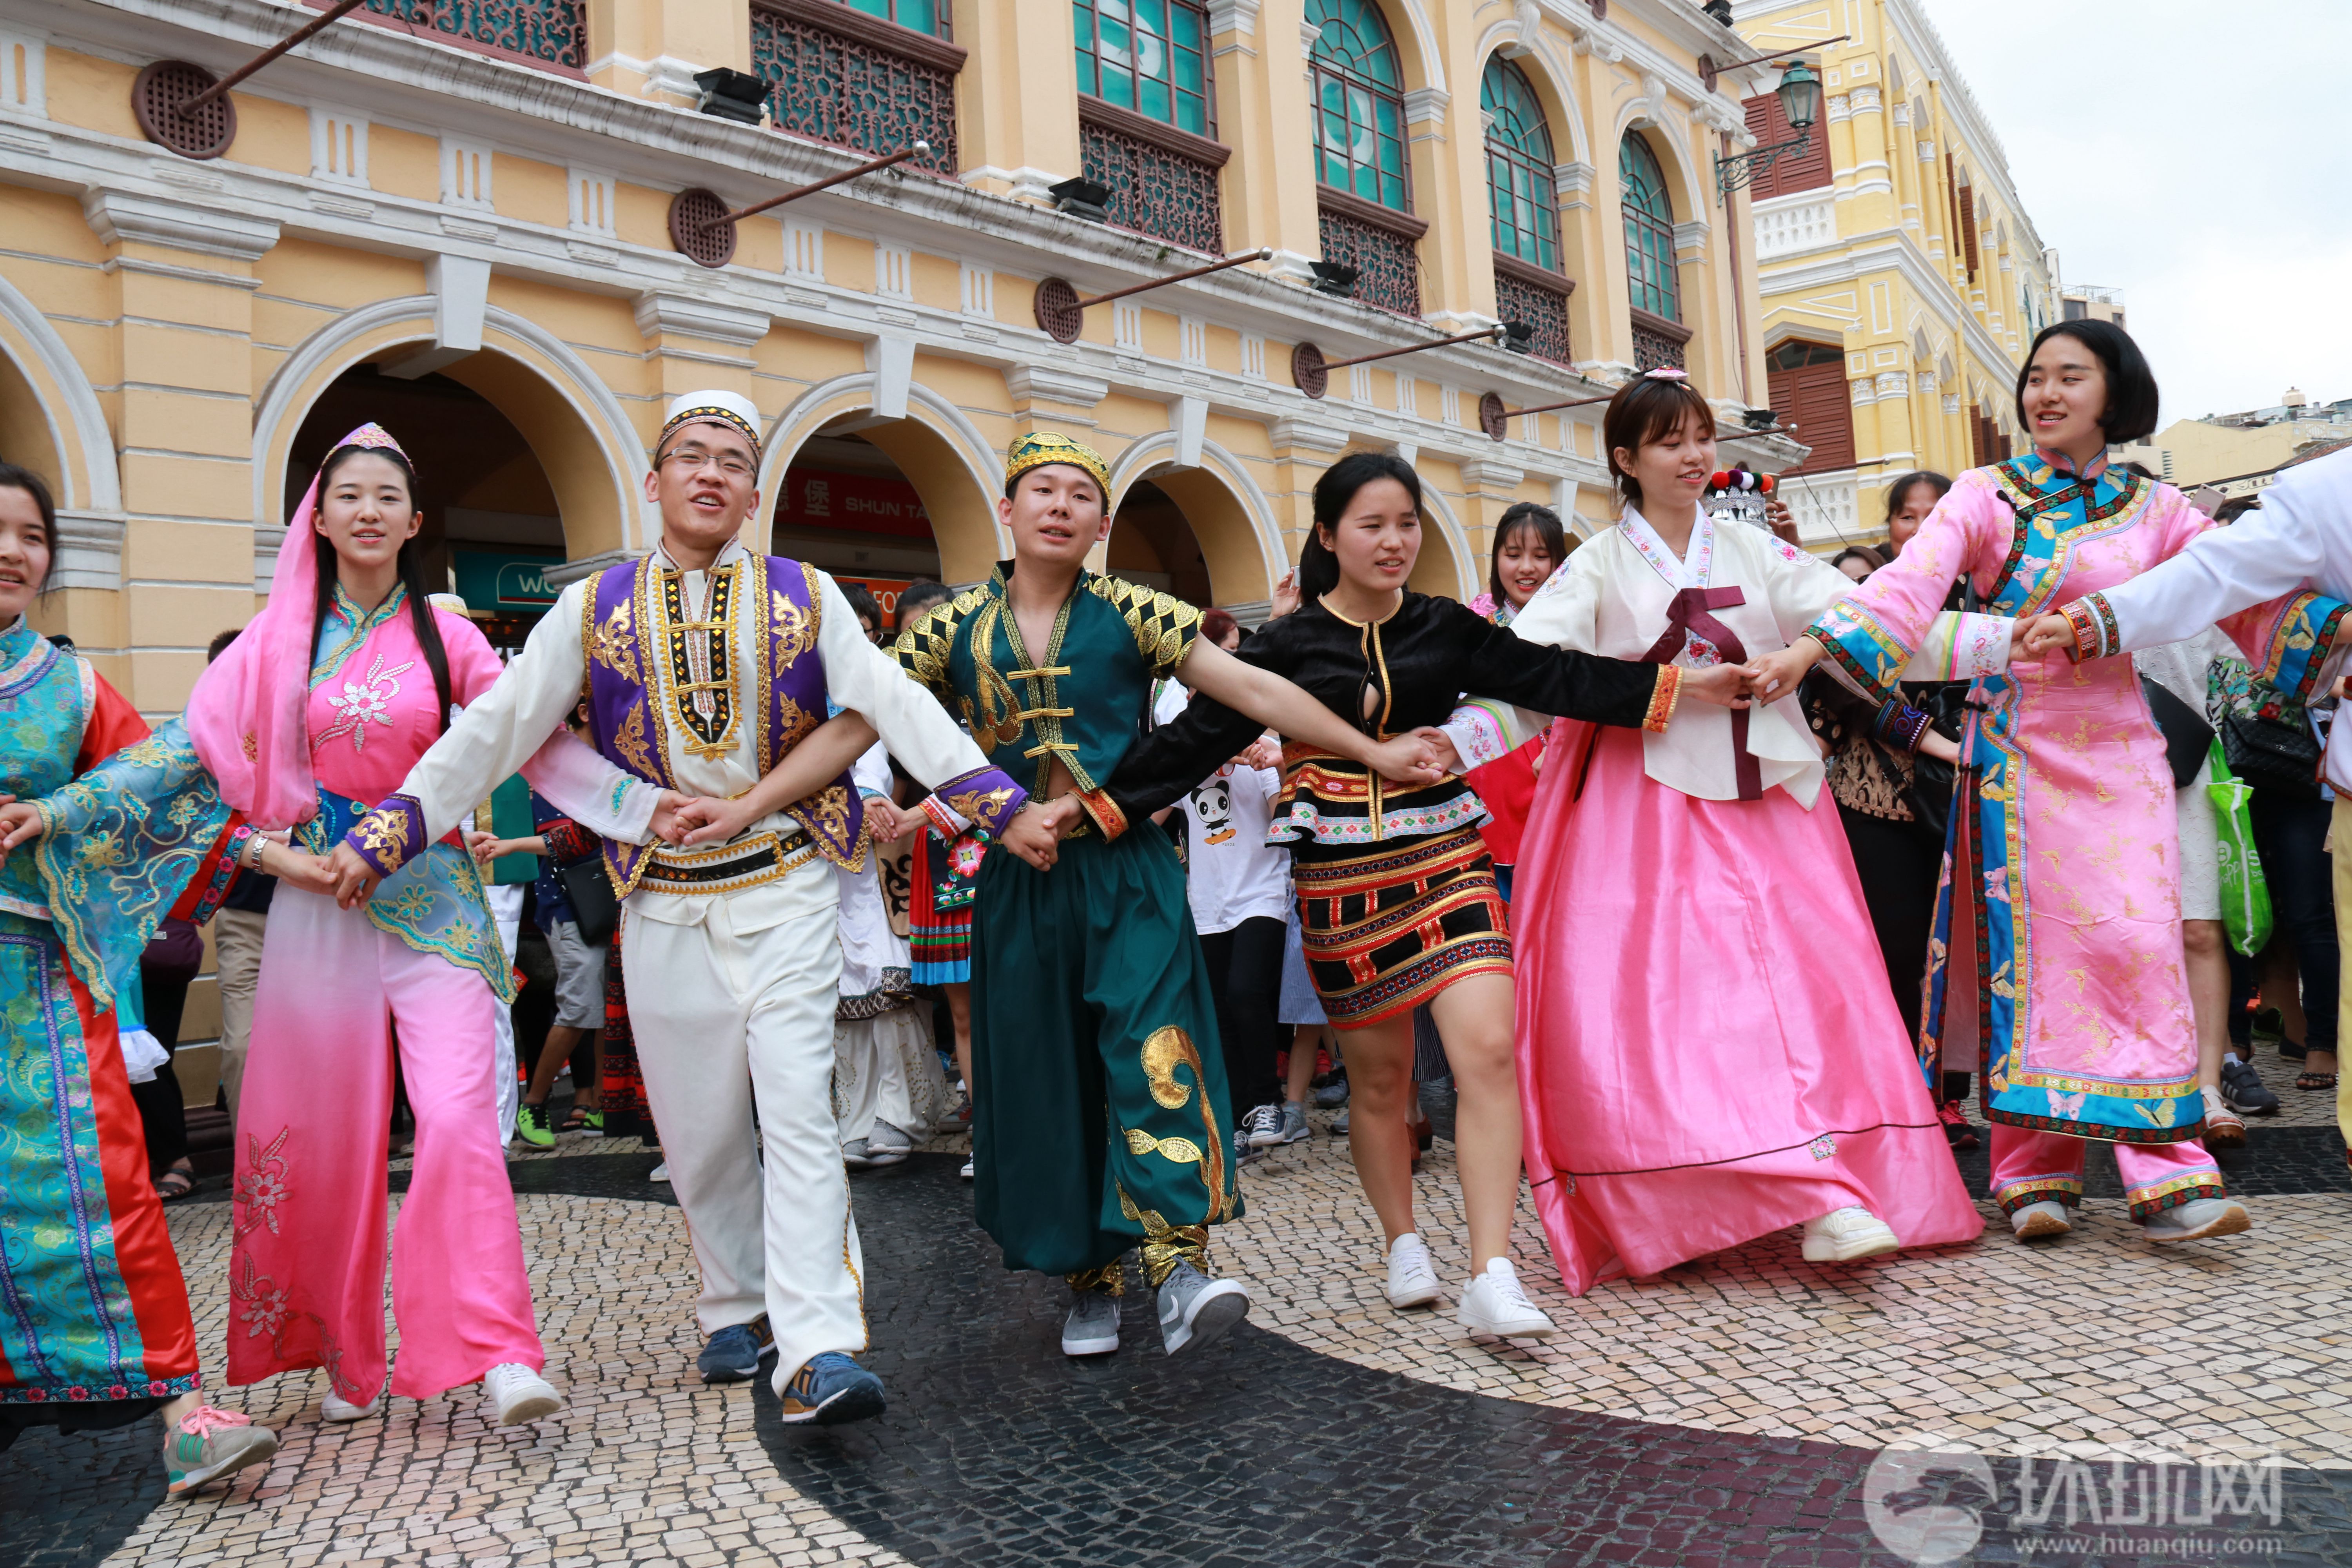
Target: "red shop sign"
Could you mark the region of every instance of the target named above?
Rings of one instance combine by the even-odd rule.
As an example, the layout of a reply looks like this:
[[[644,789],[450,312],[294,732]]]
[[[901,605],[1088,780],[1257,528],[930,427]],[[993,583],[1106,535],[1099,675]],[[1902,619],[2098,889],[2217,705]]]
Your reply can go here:
[[[775,516],[777,525],[895,535],[929,541],[933,536],[930,522],[913,486],[901,479],[835,472],[794,467],[786,473]]]

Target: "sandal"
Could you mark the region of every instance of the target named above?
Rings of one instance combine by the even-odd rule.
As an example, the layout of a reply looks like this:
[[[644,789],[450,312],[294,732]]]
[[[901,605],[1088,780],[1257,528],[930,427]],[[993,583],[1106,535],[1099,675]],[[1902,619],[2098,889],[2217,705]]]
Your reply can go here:
[[[569,1111],[562,1122],[556,1130],[559,1133],[578,1133],[587,1130],[590,1110],[574,1105]]]
[[[155,1179],[155,1189],[159,1201],[168,1204],[185,1199],[194,1191],[194,1182],[192,1169],[184,1169],[175,1163]]]
[[[2338,1074],[2334,1072],[2325,1073],[2307,1071],[2298,1076],[2295,1081],[2295,1088],[2300,1090],[2315,1091],[2321,1090],[2333,1090],[2337,1087]]]

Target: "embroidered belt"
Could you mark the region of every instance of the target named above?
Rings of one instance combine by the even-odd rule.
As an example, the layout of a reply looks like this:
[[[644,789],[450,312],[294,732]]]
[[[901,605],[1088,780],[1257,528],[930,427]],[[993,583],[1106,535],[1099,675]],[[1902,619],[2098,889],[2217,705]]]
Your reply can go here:
[[[786,838],[772,832],[761,832],[750,839],[694,850],[664,850],[649,863],[637,884],[638,890],[688,896],[728,894],[777,880],[812,860],[818,851],[804,833],[796,830]]]

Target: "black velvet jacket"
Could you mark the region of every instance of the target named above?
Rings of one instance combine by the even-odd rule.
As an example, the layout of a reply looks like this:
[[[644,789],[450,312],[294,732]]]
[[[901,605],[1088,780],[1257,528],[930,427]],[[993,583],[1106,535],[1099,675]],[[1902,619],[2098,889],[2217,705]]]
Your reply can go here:
[[[1378,624],[1352,623],[1316,603],[1265,626],[1242,643],[1236,657],[1289,679],[1377,740],[1446,722],[1465,691],[1542,712],[1614,725],[1664,729],[1680,677],[1670,667],[1614,659],[1528,643],[1454,601],[1406,591],[1397,610]],[[1269,836],[1271,841],[1311,839],[1327,846],[1382,844],[1473,826],[1486,815],[1464,780],[1454,775],[1428,787],[1391,784],[1356,763],[1296,744],[1286,748],[1283,787]],[[1131,747],[1107,785],[1107,794],[1131,824],[1177,799],[1258,737],[1258,722],[1203,696],[1195,698],[1181,717]]]

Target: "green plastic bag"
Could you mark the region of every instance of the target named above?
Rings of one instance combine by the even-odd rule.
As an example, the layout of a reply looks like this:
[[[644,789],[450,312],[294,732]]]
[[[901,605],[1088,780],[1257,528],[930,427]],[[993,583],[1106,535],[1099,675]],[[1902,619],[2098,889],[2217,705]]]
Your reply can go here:
[[[2223,921],[2231,945],[2240,953],[2251,958],[2266,945],[2273,929],[2273,911],[2263,867],[2255,847],[2248,803],[2253,788],[2230,773],[2218,735],[2210,744],[2209,794],[2214,808],[2219,846],[2219,861]]]

